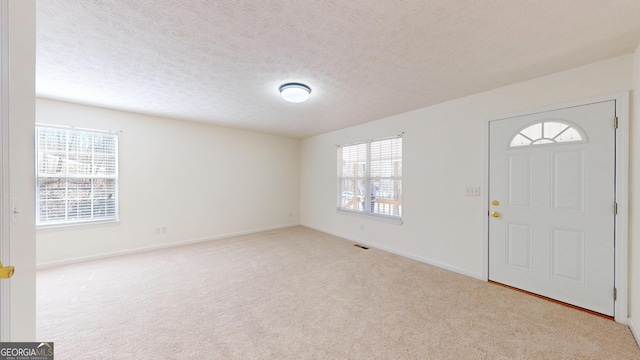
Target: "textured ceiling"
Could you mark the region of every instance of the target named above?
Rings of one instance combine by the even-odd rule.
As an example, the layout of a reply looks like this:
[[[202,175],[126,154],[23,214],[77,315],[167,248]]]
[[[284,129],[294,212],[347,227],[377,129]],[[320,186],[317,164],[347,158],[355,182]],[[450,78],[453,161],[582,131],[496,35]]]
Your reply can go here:
[[[640,41],[640,0],[422,0],[244,0],[37,0],[37,95],[44,97],[296,137],[304,137],[343,128],[604,59],[633,52]],[[285,82],[302,82],[313,88],[310,100],[302,104],[285,103],[279,96],[278,87]]]

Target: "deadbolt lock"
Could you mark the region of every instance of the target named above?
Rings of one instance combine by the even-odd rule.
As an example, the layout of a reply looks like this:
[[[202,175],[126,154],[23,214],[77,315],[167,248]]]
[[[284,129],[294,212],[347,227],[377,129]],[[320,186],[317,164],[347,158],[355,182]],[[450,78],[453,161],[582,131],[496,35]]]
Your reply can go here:
[[[0,279],[6,279],[10,278],[14,275],[15,269],[13,266],[3,266],[1,262],[0,263]]]
[[[497,206],[501,203],[497,200],[493,200],[492,203],[493,206]]]

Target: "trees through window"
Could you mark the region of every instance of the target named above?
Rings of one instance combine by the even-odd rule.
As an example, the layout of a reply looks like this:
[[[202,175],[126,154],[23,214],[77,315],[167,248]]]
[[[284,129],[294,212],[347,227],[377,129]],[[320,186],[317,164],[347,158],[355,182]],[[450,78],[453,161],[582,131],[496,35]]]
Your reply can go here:
[[[118,137],[116,133],[73,129],[43,125],[37,125],[36,130],[36,222],[37,226],[67,224],[118,219]]]
[[[401,219],[402,215],[402,136],[375,140],[360,143],[338,146],[337,154],[338,162],[338,210],[356,212],[369,215]]]

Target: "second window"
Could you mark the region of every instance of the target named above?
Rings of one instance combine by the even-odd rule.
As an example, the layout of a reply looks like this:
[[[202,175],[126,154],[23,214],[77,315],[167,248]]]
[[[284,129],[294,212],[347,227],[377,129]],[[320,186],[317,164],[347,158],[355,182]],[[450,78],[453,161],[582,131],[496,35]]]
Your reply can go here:
[[[354,212],[370,215],[391,218],[400,220],[402,216],[402,136],[380,139],[359,143],[338,146],[337,154],[338,160],[338,210]]]

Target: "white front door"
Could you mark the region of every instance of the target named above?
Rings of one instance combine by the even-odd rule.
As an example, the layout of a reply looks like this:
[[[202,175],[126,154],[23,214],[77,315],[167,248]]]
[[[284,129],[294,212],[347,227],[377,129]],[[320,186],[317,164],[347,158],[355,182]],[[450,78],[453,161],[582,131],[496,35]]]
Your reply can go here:
[[[490,122],[489,177],[489,275],[490,280],[611,316],[614,314],[615,128],[615,100],[494,121]]]

